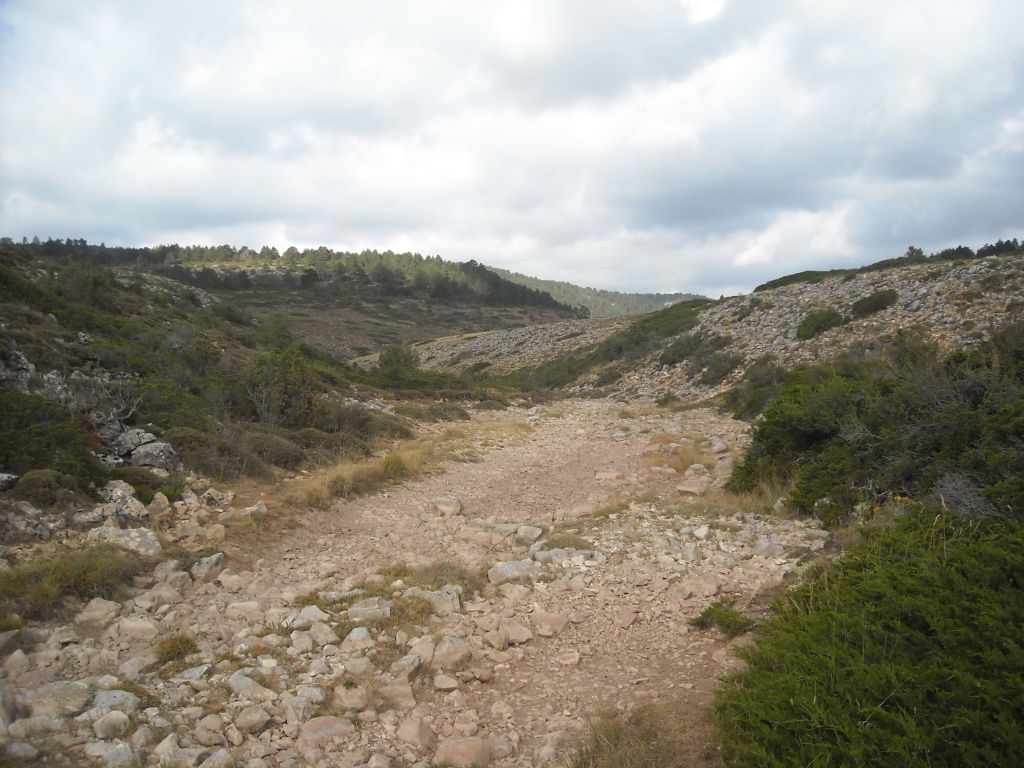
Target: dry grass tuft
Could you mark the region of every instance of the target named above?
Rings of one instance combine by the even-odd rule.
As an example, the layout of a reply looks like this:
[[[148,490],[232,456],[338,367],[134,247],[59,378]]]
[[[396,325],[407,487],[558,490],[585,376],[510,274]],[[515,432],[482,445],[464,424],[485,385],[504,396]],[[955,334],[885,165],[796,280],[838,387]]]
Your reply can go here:
[[[198,651],[198,647],[193,637],[186,633],[176,633],[161,640],[157,647],[156,653],[157,661],[162,664],[180,660]]]
[[[691,768],[696,765],[721,765],[715,753],[700,754],[699,762],[694,761],[694,734],[690,724],[672,705],[650,705],[638,708],[626,716],[606,712],[592,719],[581,743],[569,756],[565,764],[566,768]]]
[[[328,506],[334,499],[369,493],[420,474],[429,466],[431,452],[426,446],[415,446],[395,450],[384,456],[356,462],[350,461],[341,462],[323,474],[311,480],[298,491],[298,500],[302,503],[321,508]]]

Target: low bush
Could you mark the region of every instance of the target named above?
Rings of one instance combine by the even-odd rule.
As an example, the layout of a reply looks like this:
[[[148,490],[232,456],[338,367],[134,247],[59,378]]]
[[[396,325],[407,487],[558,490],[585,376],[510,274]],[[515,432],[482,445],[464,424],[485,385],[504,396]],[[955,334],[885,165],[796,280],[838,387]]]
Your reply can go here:
[[[78,485],[74,478],[52,469],[35,469],[27,472],[20,477],[14,489],[14,496],[27,501],[36,506],[47,507],[71,504],[75,499]]]
[[[708,629],[713,626],[717,627],[723,634],[730,638],[735,637],[753,627],[753,622],[734,608],[734,601],[729,599],[721,599],[709,605],[695,618],[690,620],[690,625],[700,629]]]
[[[797,329],[797,338],[801,340],[808,340],[830,329],[844,324],[845,319],[834,307],[810,311],[804,318]]]
[[[726,396],[726,404],[737,418],[749,420],[759,415],[778,394],[789,375],[788,371],[775,363],[771,357],[765,355],[748,367],[741,378]]]
[[[16,614],[25,619],[48,619],[60,614],[66,597],[74,597],[87,600],[97,597],[112,598],[145,567],[144,561],[139,558],[113,546],[101,545],[81,550],[40,557],[25,564],[0,571],[0,616],[5,617]]]
[[[740,355],[726,352],[715,352],[708,360],[706,366],[700,376],[700,383],[706,386],[714,386],[720,383],[744,361]]]
[[[235,479],[245,474],[266,477],[271,474],[270,470],[260,457],[250,450],[243,434],[237,433],[223,436],[186,427],[177,427],[167,431],[163,436],[175,449],[187,465],[220,480]]]
[[[56,405],[38,396],[25,394],[0,386],[0,470],[21,475],[35,469],[50,469],[72,478],[78,490],[85,491],[103,478],[104,470],[90,450],[90,439],[87,432],[69,419],[67,412]]]
[[[716,698],[715,712],[728,765],[788,768],[794,765],[1017,766],[1024,751],[1024,555],[1024,528],[1017,522],[971,523],[924,508],[907,514],[895,527],[869,532],[869,539],[779,601],[754,643],[736,651],[748,667],[729,678]]]
[[[272,465],[288,469],[293,469],[301,465],[305,458],[304,451],[300,446],[284,437],[269,431],[259,430],[246,432],[246,437],[249,448],[253,453],[265,462]]]
[[[892,289],[889,289],[876,292],[853,303],[852,308],[853,315],[857,318],[862,318],[874,313],[881,311],[895,304],[898,299],[898,292]]]
[[[751,447],[730,483],[732,490],[747,491],[764,481],[792,483],[791,499],[796,507],[817,513],[827,524],[841,524],[859,501],[877,505],[893,494],[922,498],[940,488],[938,502],[955,512],[1024,515],[1024,443],[1020,440],[1024,414],[1024,323],[998,331],[991,340],[974,351],[956,353],[944,359],[935,347],[904,333],[884,354],[861,360],[846,358],[794,371],[755,428]],[[942,488],[956,489],[955,496],[940,493]]]

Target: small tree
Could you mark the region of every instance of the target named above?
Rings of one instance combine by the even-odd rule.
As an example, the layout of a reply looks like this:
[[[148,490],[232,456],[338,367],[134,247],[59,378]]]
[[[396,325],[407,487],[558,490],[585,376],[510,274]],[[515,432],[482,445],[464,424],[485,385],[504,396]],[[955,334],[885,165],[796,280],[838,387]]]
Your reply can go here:
[[[419,354],[408,345],[392,345],[384,348],[380,353],[377,366],[380,370],[391,373],[418,368],[420,361]]]

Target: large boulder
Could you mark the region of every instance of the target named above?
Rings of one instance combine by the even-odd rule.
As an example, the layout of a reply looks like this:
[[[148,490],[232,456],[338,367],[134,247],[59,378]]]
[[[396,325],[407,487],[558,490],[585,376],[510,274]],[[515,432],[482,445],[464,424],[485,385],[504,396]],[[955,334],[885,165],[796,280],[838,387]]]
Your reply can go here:
[[[108,526],[101,526],[88,531],[87,540],[89,544],[109,543],[129,551],[135,552],[143,556],[155,556],[161,553],[162,548],[155,532],[145,528],[118,529]]]
[[[180,468],[181,462],[169,443],[158,441],[139,446],[132,451],[130,459],[132,464],[136,466],[153,467],[170,471],[174,471]]]

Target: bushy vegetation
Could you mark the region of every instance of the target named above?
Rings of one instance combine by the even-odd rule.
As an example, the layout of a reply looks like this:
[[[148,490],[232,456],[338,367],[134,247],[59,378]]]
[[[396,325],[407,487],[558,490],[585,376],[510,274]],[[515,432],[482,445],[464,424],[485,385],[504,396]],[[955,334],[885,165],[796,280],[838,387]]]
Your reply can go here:
[[[845,318],[834,308],[829,307],[810,311],[804,318],[797,329],[797,338],[801,340],[808,340],[832,328],[840,326],[845,322]]]
[[[590,721],[582,742],[568,757],[565,764],[568,768],[690,768],[695,764],[685,755],[686,729],[690,726],[681,719],[680,713],[667,708],[645,706],[636,709],[628,715],[610,713],[602,714]]]
[[[747,617],[737,611],[734,606],[734,601],[727,599],[721,599],[705,607],[700,614],[689,622],[691,626],[701,629],[708,629],[713,626],[719,629],[726,637],[733,638],[753,627],[753,622]]]
[[[598,365],[615,364],[615,369],[621,372],[632,362],[644,357],[659,348],[664,340],[684,333],[696,327],[700,313],[712,303],[709,299],[695,299],[681,302],[665,309],[641,317],[626,329],[613,335],[594,347],[559,357],[534,367],[518,371],[508,379],[516,385],[527,389],[542,390],[567,386]],[[722,346],[714,346],[721,337],[701,337],[696,345],[710,355]]]
[[[144,568],[144,561],[118,548],[108,545],[101,545],[77,551],[69,551],[37,558],[26,564],[0,571],[0,617],[6,618],[16,614],[23,619],[48,619],[61,613],[66,597],[73,597],[88,600],[95,597],[112,598]]]
[[[102,468],[91,452],[88,433],[70,419],[67,411],[43,398],[0,387],[0,469],[21,475],[35,469],[49,469],[55,474],[45,486],[70,488],[84,491],[104,476]],[[29,493],[28,485],[36,486],[39,482],[29,482],[22,490],[23,495]],[[40,481],[44,476],[36,475],[35,480]],[[70,483],[61,478],[71,478]]]
[[[769,356],[763,356],[750,365],[736,384],[726,395],[726,405],[738,419],[751,420],[761,413],[776,396],[789,375],[788,371],[780,366]]]
[[[871,531],[868,541],[782,599],[755,643],[737,651],[749,668],[731,677],[718,696],[715,710],[728,765],[787,768],[794,765],[1017,766],[1024,751],[1024,529],[1017,521],[972,522],[924,508],[905,516],[896,527]]]
[[[487,268],[506,279],[549,294],[563,304],[575,307],[583,307],[589,310],[589,315],[596,318],[648,313],[663,309],[667,306],[678,302],[702,298],[698,295],[686,293],[658,294],[637,294],[582,287],[569,283],[532,277],[494,267]]]
[[[874,313],[881,311],[895,304],[898,299],[898,292],[892,289],[888,289],[875,292],[853,303],[852,308],[853,315],[857,318],[862,318]]]
[[[967,260],[1005,254],[1021,253],[1024,249],[1024,245],[1015,238],[1005,240],[999,239],[996,243],[983,245],[975,251],[969,247],[960,245],[943,249],[927,256],[923,250],[915,246],[909,246],[904,256],[882,260],[859,268],[826,270],[808,270],[777,278],[760,285],[754,289],[754,293],[794,284],[809,283],[818,283],[830,277],[839,277],[852,278],[856,275],[917,264]]]
[[[422,400],[422,409],[436,419],[456,412],[456,403],[501,399],[511,386],[477,375],[463,377],[416,369],[407,347],[401,360],[394,361],[369,371],[347,365],[295,338],[283,313],[266,314],[258,323],[244,313],[233,312],[181,284],[108,269],[102,263],[162,264],[173,250],[151,260],[148,249],[102,249],[77,242],[18,247],[0,242],[0,299],[5,315],[18,318],[0,330],[0,348],[18,348],[42,370],[105,370],[114,375],[95,379],[67,379],[67,395],[60,404],[0,387],[0,470],[22,474],[34,469],[52,469],[74,480],[74,491],[86,491],[110,477],[90,451],[102,448],[88,431],[85,416],[98,410],[113,413],[130,426],[141,426],[171,443],[189,467],[221,479],[247,474],[269,477],[273,467],[293,469],[305,462],[322,463],[346,456],[367,455],[381,440],[409,433],[402,419],[346,402],[355,389],[377,397]],[[157,488],[128,480],[149,499]],[[43,264],[30,260],[33,254],[47,257]],[[484,282],[500,279],[488,272]]]
[[[943,357],[936,348],[909,334],[901,335],[885,353],[866,359],[840,358],[833,362],[794,371],[755,428],[752,447],[731,481],[735,490],[748,490],[763,481],[789,482],[792,486],[791,499],[799,509],[813,510],[829,524],[845,520],[859,501],[875,505],[895,494],[922,498],[929,497],[952,510],[1009,515],[1024,513],[1024,323],[1007,327],[978,349]]]

